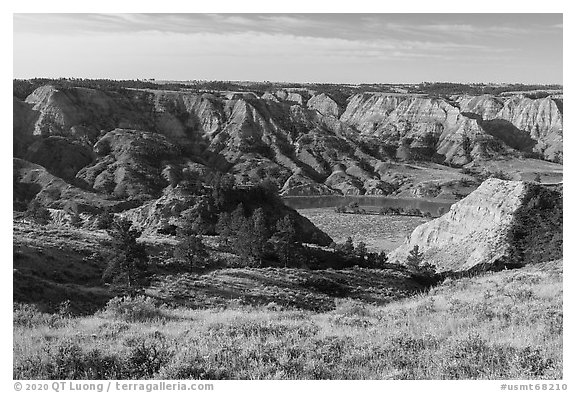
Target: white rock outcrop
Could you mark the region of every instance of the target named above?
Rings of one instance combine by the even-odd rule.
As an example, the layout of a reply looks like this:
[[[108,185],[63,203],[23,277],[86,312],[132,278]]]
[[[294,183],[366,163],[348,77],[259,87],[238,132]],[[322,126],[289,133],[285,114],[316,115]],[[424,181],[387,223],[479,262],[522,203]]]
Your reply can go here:
[[[404,263],[409,252],[417,244],[424,257],[424,261],[435,265],[439,271],[465,271],[481,265],[490,265],[507,258],[512,250],[509,237],[515,214],[522,205],[530,183],[515,181],[506,181],[492,178],[485,181],[480,187],[465,198],[453,205],[448,213],[436,219],[417,227],[403,245],[392,252],[390,256],[390,262]]]

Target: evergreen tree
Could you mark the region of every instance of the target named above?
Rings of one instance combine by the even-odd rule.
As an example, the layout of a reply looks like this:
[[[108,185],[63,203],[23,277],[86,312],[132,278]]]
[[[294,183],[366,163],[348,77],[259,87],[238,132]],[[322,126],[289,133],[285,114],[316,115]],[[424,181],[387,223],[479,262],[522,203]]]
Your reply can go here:
[[[232,232],[237,234],[238,232],[244,224],[244,223],[246,219],[245,214],[244,207],[242,203],[241,203],[237,205],[236,209],[232,212],[230,220],[230,229]]]
[[[211,182],[212,190],[212,199],[214,202],[215,207],[219,210],[227,210],[229,202],[233,199],[234,190],[235,186],[235,177],[229,174],[221,176],[217,174]]]
[[[114,221],[114,215],[111,211],[109,207],[105,207],[103,211],[97,216],[96,225],[98,229],[110,229]]]
[[[78,204],[74,201],[68,201],[64,207],[64,211],[67,213],[70,218],[70,225],[77,228],[81,226],[82,224],[82,220],[80,216],[80,210]]]
[[[356,246],[354,250],[355,254],[361,258],[363,258],[367,255],[367,251],[366,244],[362,241],[360,241]]]
[[[203,268],[207,266],[208,259],[209,255],[201,236],[197,235],[182,235],[178,237],[178,242],[174,250],[174,257],[186,263],[193,268]]]
[[[120,218],[114,221],[108,233],[112,241],[112,256],[109,260],[103,275],[103,279],[111,282],[121,288],[124,287],[131,291],[133,291],[143,284],[147,276],[148,262],[148,256],[144,245],[136,240],[141,236],[142,232],[132,228],[132,222],[125,218]]]
[[[406,261],[408,263],[406,263],[410,271],[414,272],[418,271],[423,260],[423,255],[424,254],[419,251],[419,247],[418,245],[414,245],[413,249],[410,251]]]
[[[70,213],[70,223],[73,227],[78,228],[82,226],[82,220],[79,212],[77,211]]]
[[[51,215],[48,209],[41,204],[38,200],[35,199],[30,202],[26,211],[25,216],[33,220],[38,224],[43,225],[47,225],[51,220]]]
[[[276,227],[277,231],[275,235],[277,240],[278,250],[281,259],[284,263],[284,266],[287,267],[292,261],[296,247],[296,231],[294,221],[290,215],[286,215],[284,218],[278,221]]]
[[[386,251],[381,251],[381,252],[377,254],[376,260],[377,262],[377,266],[381,266],[387,263],[388,262],[388,258],[385,252]]]
[[[260,260],[264,254],[266,245],[269,238],[269,230],[263,208],[257,208],[253,213],[252,218],[253,234],[252,232],[254,255]]]
[[[216,231],[224,242],[227,243],[230,238],[232,234],[231,225],[231,214],[227,212],[223,212],[219,214],[218,220],[216,226]]]
[[[348,237],[344,244],[342,248],[342,251],[347,254],[353,254],[354,250],[354,246],[353,241],[351,237]]]

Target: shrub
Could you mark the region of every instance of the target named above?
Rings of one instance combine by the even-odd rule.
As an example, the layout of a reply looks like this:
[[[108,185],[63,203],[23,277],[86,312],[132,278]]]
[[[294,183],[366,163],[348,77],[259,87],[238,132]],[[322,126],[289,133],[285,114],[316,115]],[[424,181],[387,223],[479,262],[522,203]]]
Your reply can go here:
[[[347,298],[343,299],[335,299],[335,306],[334,313],[349,317],[366,317],[371,315],[369,310],[364,303],[352,299]]]
[[[41,225],[47,225],[51,220],[51,215],[48,209],[40,204],[40,202],[35,199],[30,202],[24,216],[31,219],[37,223]]]
[[[156,306],[154,302],[150,297],[140,295],[135,297],[128,296],[122,297],[116,297],[110,300],[103,311],[103,315],[129,322],[143,322],[162,319],[165,318],[164,309]]]
[[[354,246],[353,241],[351,237],[348,237],[346,241],[342,244],[338,244],[334,243],[334,247],[333,247],[336,252],[342,253],[346,255],[353,255],[354,251]]]
[[[347,287],[331,279],[326,277],[313,276],[306,279],[301,285],[302,287],[306,288],[310,288],[324,294],[331,296],[337,297],[341,297],[345,296],[348,292]]]
[[[422,216],[422,212],[417,208],[408,208],[410,209],[406,209],[404,213],[405,215],[414,216]]]
[[[137,337],[129,340],[124,344],[130,348],[127,360],[127,366],[130,371],[130,375],[139,379],[152,378],[164,365],[168,363],[174,353],[170,346],[170,344],[163,334],[159,332],[155,332],[151,337]]]
[[[124,379],[127,375],[124,363],[117,355],[112,355],[102,354],[100,350],[94,349],[87,351],[83,350],[80,345],[71,341],[64,341],[45,349],[43,356],[35,356],[27,358],[14,364],[14,379],[44,379],[48,380],[83,379],[83,380]]]
[[[98,229],[106,229],[106,230],[111,228],[114,221],[114,214],[107,208],[106,208],[98,215],[96,221],[96,225]]]
[[[56,327],[61,325],[64,322],[62,316],[57,314],[52,314],[41,312],[37,306],[32,304],[19,303],[15,303],[13,307],[13,322],[14,326],[20,326],[30,328],[45,325],[52,327]]]
[[[346,213],[347,211],[347,210],[346,206],[342,205],[343,206],[336,206],[334,209],[335,212],[338,213]]]

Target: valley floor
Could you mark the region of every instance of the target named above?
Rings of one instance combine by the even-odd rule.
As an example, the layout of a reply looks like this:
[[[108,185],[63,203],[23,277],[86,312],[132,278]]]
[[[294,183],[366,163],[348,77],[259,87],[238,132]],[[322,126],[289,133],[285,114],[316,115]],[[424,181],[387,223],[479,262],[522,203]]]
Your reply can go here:
[[[386,251],[390,251],[401,245],[407,236],[409,236],[416,227],[431,220],[426,218],[420,217],[393,215],[382,215],[372,214],[368,215],[360,214],[352,214],[336,213],[333,208],[315,208],[311,209],[303,209],[297,210],[301,215],[309,219],[313,224],[333,238],[336,243],[343,243],[350,236],[355,243],[361,241],[365,242],[368,250],[373,252]]]
[[[286,309],[273,303],[263,306],[243,306],[232,301],[223,306],[200,310],[159,307],[148,297],[125,302],[115,300],[102,312],[86,317],[68,317],[65,310],[59,314],[43,314],[27,305],[14,305],[14,379],[125,379],[129,378],[198,379],[562,379],[562,260],[518,269],[447,281],[427,293],[377,306],[358,300],[335,298],[335,309],[328,312]]]

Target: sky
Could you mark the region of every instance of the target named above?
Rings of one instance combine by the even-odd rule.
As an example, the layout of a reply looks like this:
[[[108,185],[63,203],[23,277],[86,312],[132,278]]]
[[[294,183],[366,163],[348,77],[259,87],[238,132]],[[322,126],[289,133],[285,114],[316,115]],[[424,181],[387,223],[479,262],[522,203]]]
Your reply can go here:
[[[14,78],[51,77],[180,80],[238,80],[292,82],[353,83],[417,83],[425,81],[504,83],[545,83],[562,84],[562,14],[187,14],[14,14]]]

